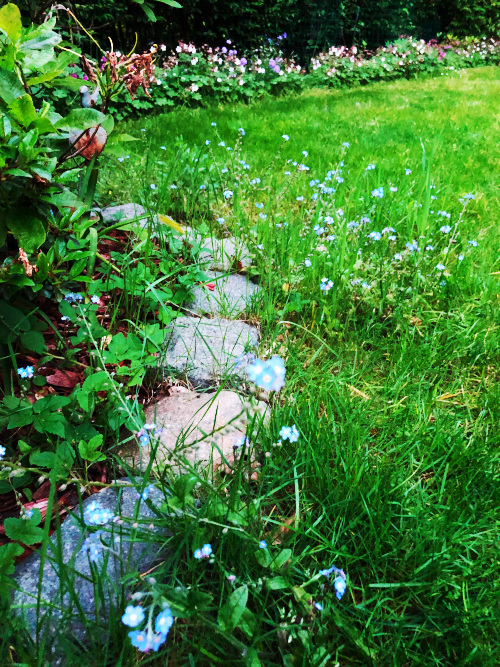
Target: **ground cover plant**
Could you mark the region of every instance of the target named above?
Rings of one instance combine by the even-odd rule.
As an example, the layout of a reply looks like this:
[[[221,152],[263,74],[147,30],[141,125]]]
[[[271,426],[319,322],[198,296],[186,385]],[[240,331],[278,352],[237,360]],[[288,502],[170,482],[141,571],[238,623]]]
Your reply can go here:
[[[162,469],[135,484],[146,499],[155,485],[166,499],[153,523],[168,530],[169,557],[148,576],[131,578],[133,597],[121,595],[106,624],[86,622],[90,648],[66,642],[66,658],[89,664],[164,664],[167,659],[184,664],[458,664],[495,665],[499,649],[497,576],[499,476],[498,441],[498,197],[494,175],[498,127],[493,119],[500,78],[495,68],[459,72],[443,80],[403,81],[348,91],[317,91],[248,106],[188,110],[127,124],[122,130],[138,139],[123,156],[107,160],[98,197],[102,204],[132,200],[209,235],[241,237],[255,258],[248,272],[266,288],[262,305],[246,316],[261,325],[260,359],[272,360],[269,377],[250,356],[250,388],[271,389],[272,420],[265,431],[246,433],[259,468],[253,477],[243,456],[223,478],[194,470],[179,478]],[[197,266],[198,250],[167,229],[156,242],[150,231],[113,238],[112,229],[102,227],[102,256],[120,269],[101,263],[91,290],[100,303],[77,297],[81,283],[76,281],[57,315],[67,318],[72,347],[85,344],[76,360],[61,341],[62,373],[84,363],[103,369],[74,384],[74,397],[60,409],[69,425],[77,412],[93,412],[94,421],[76,449],[91,471],[95,455],[107,457],[106,467],[125,465],[114,455],[124,437],[118,426],[126,423],[142,444],[154,439],[154,427],[140,422],[144,369],[161,345],[161,330],[187,296],[187,287],[204,279]],[[89,515],[90,533],[85,548],[95,563],[96,579],[107,576],[104,563],[113,538],[111,517]],[[19,622],[4,633],[4,647],[10,661],[43,663],[41,645],[31,645]],[[19,447],[40,465],[35,409]],[[63,482],[68,453],[55,439],[51,462]],[[39,368],[20,349],[18,359],[32,367],[19,386],[29,396]],[[74,476],[81,488],[96,488],[95,477]],[[126,387],[108,388],[120,372]],[[109,354],[97,343],[110,333]],[[157,299],[151,287],[159,277],[162,292]],[[139,526],[143,539],[153,539],[147,525]],[[12,444],[21,435],[11,428]],[[179,287],[167,279],[178,275]]]

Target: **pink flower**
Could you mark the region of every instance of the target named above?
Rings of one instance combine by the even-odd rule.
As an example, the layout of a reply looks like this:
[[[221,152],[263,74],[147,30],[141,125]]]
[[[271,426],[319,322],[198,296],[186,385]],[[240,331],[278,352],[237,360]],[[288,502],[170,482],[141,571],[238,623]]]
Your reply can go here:
[[[72,73],[70,76],[74,78],[78,78],[77,74],[76,73]]]
[[[87,80],[85,81],[89,80],[89,77],[87,75],[83,75],[83,80]]]

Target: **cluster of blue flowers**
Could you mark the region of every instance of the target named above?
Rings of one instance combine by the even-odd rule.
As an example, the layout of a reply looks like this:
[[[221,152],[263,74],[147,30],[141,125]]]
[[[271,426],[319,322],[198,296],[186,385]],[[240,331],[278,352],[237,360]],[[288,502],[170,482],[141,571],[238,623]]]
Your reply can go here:
[[[154,436],[158,435],[162,432],[163,428],[156,428],[156,425],[153,423],[147,423],[135,434],[139,441],[139,444],[143,447],[149,444],[150,440],[150,433],[152,430]]]
[[[0,459],[1,461],[4,457],[6,453],[6,449],[5,447],[0,445]]]
[[[69,292],[71,293],[66,294],[64,298],[65,301],[72,303],[79,303],[83,302],[84,298],[81,294],[77,293]]]
[[[103,531],[99,530],[87,537],[84,541],[81,548],[81,552],[88,554],[90,561],[96,563],[100,561],[102,554],[103,545],[101,539],[102,532]]]
[[[142,652],[147,652],[152,649],[156,653],[166,640],[169,631],[173,624],[174,620],[170,609],[167,605],[156,617],[155,622],[155,628],[154,633],[150,623],[145,631],[132,631],[127,634],[131,640],[132,645],[137,648]],[[129,627],[135,628],[144,621],[145,616],[143,608],[139,606],[128,605],[122,617],[122,622]]]
[[[194,552],[194,558],[200,560],[205,558],[209,558],[212,553],[212,548],[210,544],[206,544],[200,549],[196,549]]]
[[[247,373],[250,380],[263,389],[270,391],[278,391],[284,386],[286,370],[283,360],[279,356],[275,355],[266,361],[257,358],[247,369]]]
[[[288,440],[292,443],[298,441],[299,437],[299,433],[295,424],[291,427],[285,426],[282,427],[279,433],[280,438],[284,440]]]
[[[34,374],[34,367],[32,366],[28,366],[24,367],[18,368],[18,372],[19,376],[23,379],[29,379],[33,378]]]
[[[89,503],[84,512],[84,520],[87,525],[104,525],[108,523],[114,519],[114,515],[111,511],[104,508],[96,501],[94,500]]]
[[[343,596],[347,587],[346,576],[343,570],[340,570],[333,565],[329,568],[324,570],[320,570],[319,574],[326,577],[328,580],[332,572],[335,576],[333,583],[333,585],[336,592],[336,597],[340,600]]]

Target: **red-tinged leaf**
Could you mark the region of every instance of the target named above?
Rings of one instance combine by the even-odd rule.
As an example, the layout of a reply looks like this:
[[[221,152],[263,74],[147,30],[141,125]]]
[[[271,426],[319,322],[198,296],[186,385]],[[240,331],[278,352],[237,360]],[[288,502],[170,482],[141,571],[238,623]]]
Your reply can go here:
[[[62,370],[56,369],[54,373],[45,377],[48,383],[54,386],[68,388],[72,389],[81,382],[80,374],[76,372],[67,370]]]

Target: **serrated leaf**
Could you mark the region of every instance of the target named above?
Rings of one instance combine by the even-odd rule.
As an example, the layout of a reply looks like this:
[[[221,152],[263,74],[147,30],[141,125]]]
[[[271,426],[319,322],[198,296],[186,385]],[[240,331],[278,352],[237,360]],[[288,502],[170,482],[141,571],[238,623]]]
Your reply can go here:
[[[109,389],[113,387],[113,383],[106,371],[99,371],[93,374],[86,378],[82,386],[82,391],[87,393],[93,391],[95,392]]]
[[[54,452],[45,452],[35,451],[30,456],[30,464],[36,466],[53,469],[55,462],[55,458],[56,456]]]
[[[222,631],[227,632],[232,632],[238,624],[240,620],[247,603],[248,597],[248,589],[245,584],[234,591],[232,593],[227,601],[219,611],[218,616],[218,622]]]
[[[28,519],[12,518],[12,517],[5,519],[4,526],[6,535],[11,539],[27,545],[31,545],[39,542],[43,539],[44,531],[37,526],[41,521],[41,514],[39,509],[35,509],[32,516]]]

